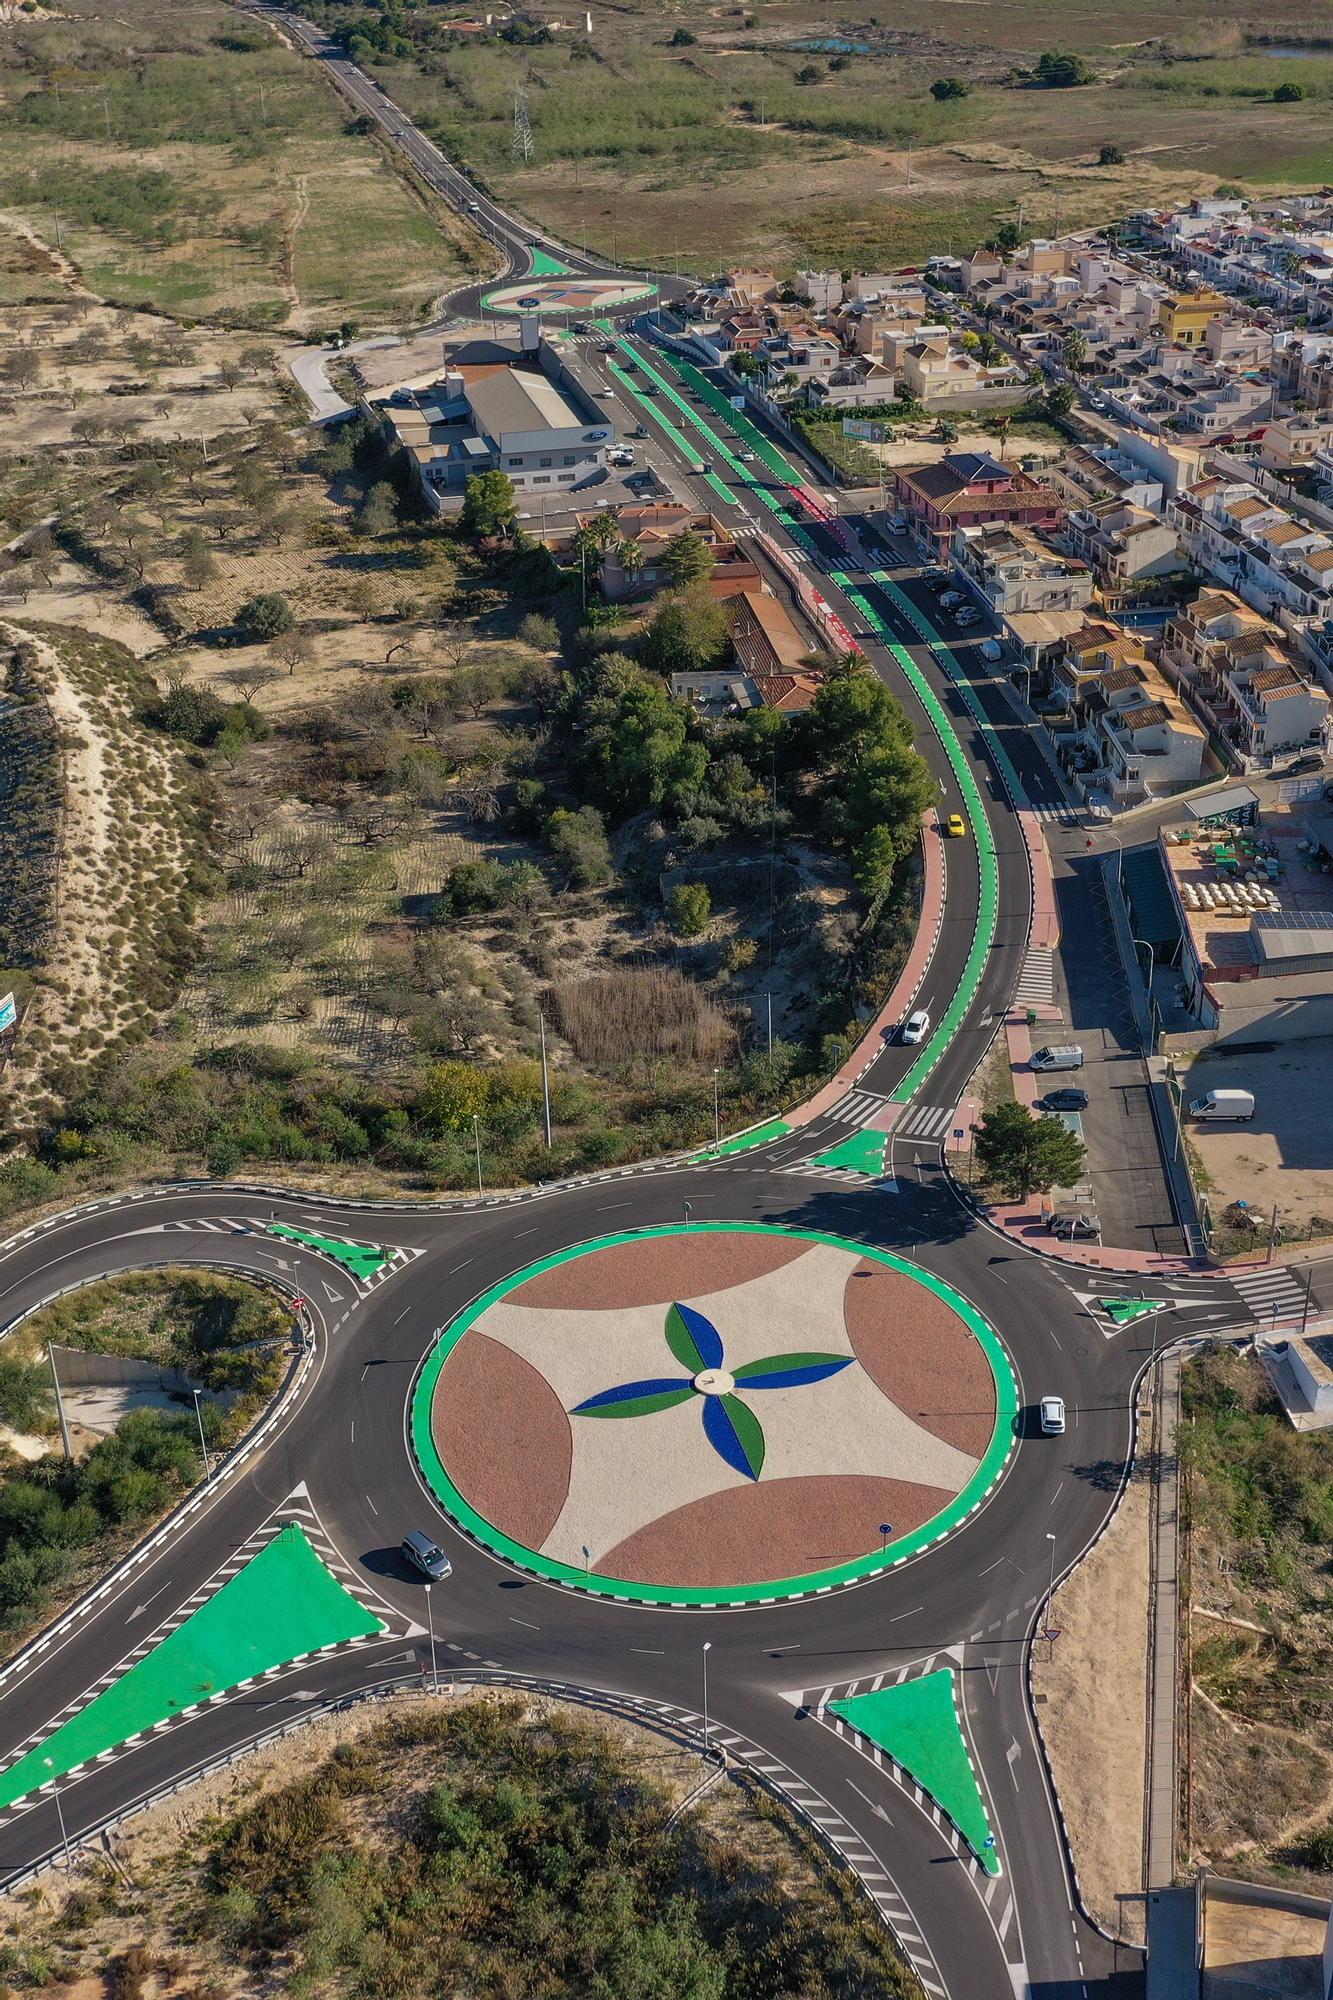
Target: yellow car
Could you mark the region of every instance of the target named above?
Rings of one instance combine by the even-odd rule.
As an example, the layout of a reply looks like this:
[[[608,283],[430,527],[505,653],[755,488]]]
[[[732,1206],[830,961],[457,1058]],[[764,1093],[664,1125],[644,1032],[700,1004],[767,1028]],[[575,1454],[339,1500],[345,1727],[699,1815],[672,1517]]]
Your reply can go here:
[[[948,816],[945,825],[945,833],[951,837],[965,837],[968,831],[967,822],[961,814],[953,813]]]

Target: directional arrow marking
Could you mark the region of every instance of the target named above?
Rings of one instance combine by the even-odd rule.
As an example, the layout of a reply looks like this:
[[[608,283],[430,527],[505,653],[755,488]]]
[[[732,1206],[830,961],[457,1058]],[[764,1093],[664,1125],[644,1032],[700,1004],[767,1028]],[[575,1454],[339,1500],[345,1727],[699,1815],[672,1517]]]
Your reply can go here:
[[[847,1782],[851,1787],[865,1802],[869,1806],[872,1813],[887,1824],[892,1825],[891,1818],[882,1806],[870,1798],[856,1782],[848,1778]]]

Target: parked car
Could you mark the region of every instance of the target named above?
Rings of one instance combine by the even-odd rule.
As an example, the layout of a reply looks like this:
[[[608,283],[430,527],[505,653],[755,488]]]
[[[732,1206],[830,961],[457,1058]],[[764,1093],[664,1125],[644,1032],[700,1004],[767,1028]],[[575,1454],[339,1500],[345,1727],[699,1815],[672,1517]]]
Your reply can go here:
[[[1047,1396],[1040,1399],[1040,1425],[1043,1435],[1062,1435],[1066,1429],[1065,1406],[1062,1398],[1055,1396]]]
[[[1084,1111],[1089,1103],[1088,1092],[1078,1088],[1067,1087],[1047,1093],[1040,1101],[1041,1109],[1048,1111]]]
[[[1080,1045],[1053,1045],[1040,1048],[1032,1052],[1029,1065],[1035,1071],[1070,1070],[1081,1068],[1084,1063],[1084,1053]]]
[[[930,1015],[927,1009],[913,1011],[904,1023],[901,1032],[901,1039],[904,1044],[915,1045],[923,1041],[930,1025]]]
[[[443,1580],[451,1574],[451,1562],[431,1536],[422,1531],[413,1529],[403,1539],[400,1549],[409,1562],[431,1581]]]
[[[1059,1238],[1074,1240],[1099,1238],[1101,1231],[1098,1216],[1084,1211],[1056,1214],[1050,1225],[1052,1233]]]
[[[1319,773],[1324,769],[1324,759],[1319,753],[1309,753],[1298,758],[1287,767],[1284,775],[1291,776]]]
[[[990,663],[998,663],[1004,658],[1004,649],[1000,642],[994,639],[987,639],[982,641],[978,649],[982,658]]]
[[[963,597],[961,592],[951,589],[946,589],[940,594],[939,601],[942,609],[951,609],[963,603]]]
[[[635,438],[646,439],[651,435],[646,425],[639,424],[630,428],[626,435]]]
[[[967,628],[978,622],[981,614],[974,608],[966,607],[957,612],[955,622],[961,628]]]

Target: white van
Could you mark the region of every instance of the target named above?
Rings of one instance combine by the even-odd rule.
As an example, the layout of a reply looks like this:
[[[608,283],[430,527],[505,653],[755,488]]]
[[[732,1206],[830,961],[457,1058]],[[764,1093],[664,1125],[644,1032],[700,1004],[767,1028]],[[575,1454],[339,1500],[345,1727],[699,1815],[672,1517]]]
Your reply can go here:
[[[1250,1091],[1237,1088],[1210,1089],[1189,1104],[1191,1117],[1202,1121],[1249,1120],[1253,1118],[1255,1110],[1255,1097]]]
[[[1030,1067],[1036,1071],[1056,1071],[1077,1070],[1084,1066],[1084,1051],[1077,1045],[1043,1047],[1033,1051],[1030,1057]]]

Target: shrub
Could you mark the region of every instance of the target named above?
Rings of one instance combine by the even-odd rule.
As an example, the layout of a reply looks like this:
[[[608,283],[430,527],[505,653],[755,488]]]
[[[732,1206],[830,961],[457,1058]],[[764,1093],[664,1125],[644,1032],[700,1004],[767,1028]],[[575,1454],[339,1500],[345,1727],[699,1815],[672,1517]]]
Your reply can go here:
[[[1285,82],[1274,89],[1272,101],[1276,103],[1292,103],[1302,101],[1305,95],[1303,87],[1299,84],[1294,82]]]
[[[236,623],[253,642],[266,642],[292,630],[296,622],[291,606],[284,595],[275,592],[258,594],[245,601],[237,612]]]
[[[970,94],[967,84],[957,77],[951,76],[935,80],[930,87],[930,93],[937,102],[946,102],[964,99]]]
[[[711,897],[706,885],[699,883],[679,883],[673,887],[668,898],[668,910],[670,923],[677,935],[686,938],[698,937],[707,929],[712,913]]]
[[[1121,148],[1113,143],[1106,143],[1099,148],[1098,164],[1104,166],[1123,164],[1125,156]]]

